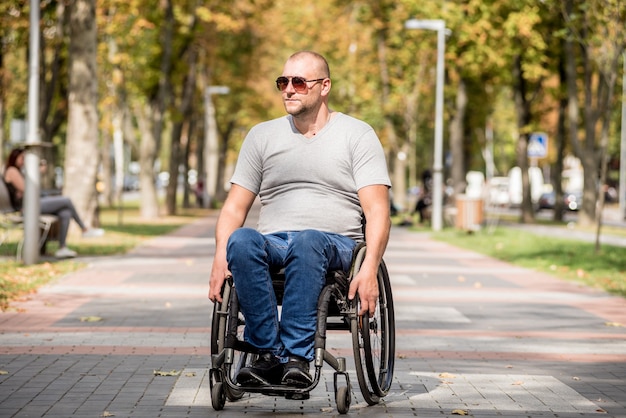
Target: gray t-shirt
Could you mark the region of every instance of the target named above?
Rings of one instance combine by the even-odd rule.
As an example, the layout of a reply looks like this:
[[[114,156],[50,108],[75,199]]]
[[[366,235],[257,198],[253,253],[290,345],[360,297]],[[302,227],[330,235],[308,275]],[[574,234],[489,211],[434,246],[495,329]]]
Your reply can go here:
[[[391,186],[382,145],[372,127],[364,122],[339,112],[313,138],[307,138],[298,132],[290,115],[258,124],[250,130],[243,143],[231,182],[247,189],[258,195],[262,205],[257,229],[264,234],[286,231],[313,229],[345,235],[353,239],[362,240],[362,214],[357,191],[366,186],[377,184]]]

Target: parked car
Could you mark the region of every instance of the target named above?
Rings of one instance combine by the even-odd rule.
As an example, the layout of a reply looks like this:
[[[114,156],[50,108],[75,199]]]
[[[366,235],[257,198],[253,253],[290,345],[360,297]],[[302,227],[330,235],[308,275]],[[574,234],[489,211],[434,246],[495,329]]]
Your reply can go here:
[[[571,211],[578,211],[582,204],[582,192],[565,192],[563,196],[564,209]],[[554,209],[556,200],[555,193],[554,191],[543,192],[538,201],[536,206],[536,210],[539,211],[545,209]]]
[[[539,211],[545,209],[554,209],[556,200],[554,191],[549,191],[541,194],[537,202],[536,210]]]
[[[565,208],[571,211],[578,211],[582,205],[583,197],[582,192],[573,192],[571,193],[564,193],[564,200]]]

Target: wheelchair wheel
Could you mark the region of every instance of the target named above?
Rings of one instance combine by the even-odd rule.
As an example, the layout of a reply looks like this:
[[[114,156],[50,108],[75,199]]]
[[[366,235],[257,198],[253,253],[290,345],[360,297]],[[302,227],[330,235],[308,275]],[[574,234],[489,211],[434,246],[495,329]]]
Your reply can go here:
[[[343,414],[348,414],[351,402],[351,397],[350,390],[349,386],[341,386],[337,388],[336,395],[336,403],[338,412],[343,415]]]
[[[238,337],[243,336],[243,321],[239,322],[239,314],[238,303],[232,283],[226,282],[222,292],[222,302],[214,304],[211,332],[211,354],[219,354],[225,347],[225,341],[229,328],[232,321],[238,321],[236,327],[236,332]],[[247,353],[235,351],[235,356],[233,364],[229,366],[230,372],[230,377],[233,381],[241,368],[245,366],[248,360],[249,354]],[[230,401],[235,401],[239,399],[243,396],[244,392],[232,389],[218,381],[220,388],[217,392],[223,392],[225,397]],[[212,392],[212,397],[217,395]]]
[[[226,397],[226,393],[224,385],[223,387],[223,382],[216,382],[211,389],[211,398],[212,406],[214,410],[219,411],[223,409],[225,405]]]
[[[388,274],[385,264],[381,262],[377,276],[379,291],[379,297],[375,313],[372,317],[365,315],[352,320],[351,327],[356,370],[360,388],[366,402],[371,405],[378,403],[381,397],[386,396],[392,383],[395,357],[395,324],[392,295]],[[354,259],[353,276],[359,270],[365,254],[365,248],[361,248]],[[356,310],[360,310],[360,302],[357,295],[356,302]]]

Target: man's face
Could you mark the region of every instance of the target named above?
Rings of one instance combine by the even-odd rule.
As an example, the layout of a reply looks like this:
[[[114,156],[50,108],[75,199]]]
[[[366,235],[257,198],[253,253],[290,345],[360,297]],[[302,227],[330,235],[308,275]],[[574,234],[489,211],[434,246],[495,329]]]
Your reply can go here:
[[[306,82],[306,89],[303,91],[296,91],[291,81],[293,77],[301,77],[307,80],[315,80],[323,78],[324,74],[320,71],[313,60],[302,58],[287,61],[283,70],[282,76],[289,78],[290,82],[282,93],[282,97],[286,112],[294,116],[303,115],[310,111],[316,111],[321,101],[321,93],[323,85],[323,81],[312,81]]]

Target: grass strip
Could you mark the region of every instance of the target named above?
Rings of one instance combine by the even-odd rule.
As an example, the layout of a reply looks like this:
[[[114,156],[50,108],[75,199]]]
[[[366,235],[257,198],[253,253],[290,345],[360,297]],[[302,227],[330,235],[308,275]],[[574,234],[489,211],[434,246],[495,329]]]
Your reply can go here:
[[[626,249],[621,247],[602,245],[600,252],[595,253],[594,244],[580,241],[539,235],[513,228],[499,227],[492,232],[482,230],[472,234],[452,229],[448,229],[432,234],[434,238],[462,248],[478,252],[515,265],[551,274],[566,280],[578,282],[596,288],[602,289],[612,294],[626,297]]]

